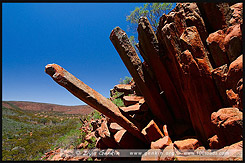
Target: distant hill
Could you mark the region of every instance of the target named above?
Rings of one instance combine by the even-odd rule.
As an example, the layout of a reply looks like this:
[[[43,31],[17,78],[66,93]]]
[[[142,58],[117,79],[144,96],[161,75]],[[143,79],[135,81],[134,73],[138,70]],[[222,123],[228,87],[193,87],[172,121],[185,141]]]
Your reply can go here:
[[[44,103],[33,102],[19,101],[2,101],[2,106],[10,109],[14,106],[9,105],[8,103],[12,104],[18,107],[23,110],[38,111],[54,111],[61,112],[65,114],[81,114],[81,115],[93,113],[94,109],[88,105],[69,106],[60,105]]]

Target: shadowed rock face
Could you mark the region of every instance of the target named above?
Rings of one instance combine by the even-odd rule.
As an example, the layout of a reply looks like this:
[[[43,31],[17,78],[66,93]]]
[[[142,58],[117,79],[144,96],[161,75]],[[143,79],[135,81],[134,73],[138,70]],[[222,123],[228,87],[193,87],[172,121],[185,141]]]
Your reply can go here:
[[[243,18],[241,14],[243,10],[241,3],[178,3],[174,9],[167,15],[162,15],[156,33],[152,28],[146,17],[140,17],[138,27],[138,47],[140,54],[144,59],[143,64],[124,31],[118,27],[114,28],[110,35],[110,39],[134,80],[130,85],[117,85],[111,90],[111,94],[118,92],[124,92],[119,96],[114,98],[122,98],[126,107],[119,108],[110,101],[77,79],[59,66],[54,64],[46,66],[46,72],[59,84],[66,88],[77,97],[111,118],[97,129],[95,134],[99,137],[97,144],[98,148],[108,148],[114,146],[118,148],[151,147],[151,151],[171,151],[177,155],[183,150],[192,150],[197,152],[206,148],[223,148],[219,151],[236,148],[238,152],[228,156],[224,159],[233,159],[235,154],[237,161],[241,159],[240,153],[242,149],[241,143],[236,143],[242,139],[242,127],[243,119],[242,115],[243,65],[242,42],[242,30]],[[176,160],[175,156],[168,156],[160,154],[150,158],[144,153],[141,160]],[[177,160],[222,160],[213,156],[213,158],[193,156],[189,157],[177,156]],[[142,145],[139,140],[144,141]]]

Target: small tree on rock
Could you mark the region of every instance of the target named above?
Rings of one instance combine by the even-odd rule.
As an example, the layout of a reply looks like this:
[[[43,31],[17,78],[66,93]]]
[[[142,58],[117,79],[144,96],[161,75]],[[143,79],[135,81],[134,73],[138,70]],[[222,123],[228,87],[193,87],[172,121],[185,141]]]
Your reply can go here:
[[[134,11],[131,11],[130,15],[126,16],[126,21],[130,22],[131,24],[128,29],[134,33],[136,33],[137,29],[138,21],[141,16],[143,16],[147,17],[152,26],[153,30],[156,31],[156,29],[157,29],[160,17],[165,13],[166,15],[173,7],[173,3],[145,3],[144,5],[140,7],[136,7]]]
[[[158,26],[160,17],[165,13],[167,15],[174,6],[174,3],[145,3],[144,5],[140,7],[137,7],[134,9],[135,10],[130,12],[130,15],[126,16],[126,21],[130,22],[130,24],[128,27],[128,31],[130,31],[133,33],[137,34],[138,21],[140,17],[144,16],[147,17],[152,26],[153,30],[156,31]],[[129,39],[132,45],[136,47],[137,43],[135,36],[130,36]],[[135,48],[138,54],[139,52],[137,48],[136,48]]]

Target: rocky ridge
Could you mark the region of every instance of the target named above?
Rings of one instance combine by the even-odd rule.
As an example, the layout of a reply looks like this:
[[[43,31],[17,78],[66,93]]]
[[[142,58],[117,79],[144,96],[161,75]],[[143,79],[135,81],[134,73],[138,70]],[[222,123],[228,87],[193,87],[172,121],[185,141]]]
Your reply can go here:
[[[146,17],[140,18],[138,26],[138,43],[137,47],[144,60],[142,63],[124,31],[117,26],[110,34],[110,39],[134,80],[133,82],[127,85],[117,85],[110,91],[112,96],[117,92],[121,92],[120,96],[112,98],[121,98],[126,107],[118,107],[83,83],[79,81],[74,82],[73,76],[61,67],[54,64],[46,66],[46,72],[59,84],[63,86],[76,96],[101,112],[107,117],[99,121],[91,122],[93,126],[89,135],[94,135],[97,140],[96,147],[100,149],[151,149],[141,156],[141,160],[242,160],[243,138],[242,132],[243,126],[243,108],[242,101],[243,79],[242,29],[243,25],[243,3],[178,3],[174,9],[167,15],[163,15],[160,19],[159,26],[155,33]],[[229,150],[228,155],[221,157],[217,155],[212,157],[199,154],[212,151],[217,148],[219,153]],[[156,152],[160,154],[152,156],[147,155],[148,152]],[[116,159],[121,159],[105,157],[101,160]],[[185,156],[185,151],[194,153]],[[174,155],[165,155],[170,152]]]

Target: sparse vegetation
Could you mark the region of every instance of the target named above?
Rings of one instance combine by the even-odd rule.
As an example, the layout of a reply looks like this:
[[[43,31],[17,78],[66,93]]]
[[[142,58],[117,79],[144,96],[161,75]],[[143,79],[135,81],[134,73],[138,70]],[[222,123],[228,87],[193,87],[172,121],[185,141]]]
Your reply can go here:
[[[66,114],[50,111],[52,112],[46,112],[28,111],[22,110],[10,103],[9,104],[12,108],[8,108],[2,107],[2,161],[11,161],[34,160],[40,160],[44,153],[54,149],[58,147],[65,148],[70,148],[75,147],[83,141],[86,135],[85,133],[81,133],[79,129],[82,125],[79,119],[82,116],[78,115]],[[86,119],[95,119],[100,118],[100,113],[96,111],[88,115],[83,117]],[[89,145],[89,148],[93,148],[95,146],[95,142],[91,141],[94,142]]]
[[[113,103],[119,107],[121,107],[125,106],[122,99],[117,97],[121,96],[123,93],[122,92],[118,92],[116,91],[114,95],[111,97],[115,100],[112,100]]]
[[[125,106],[122,99],[121,98],[117,98],[112,101],[116,106],[120,107],[124,107]]]

